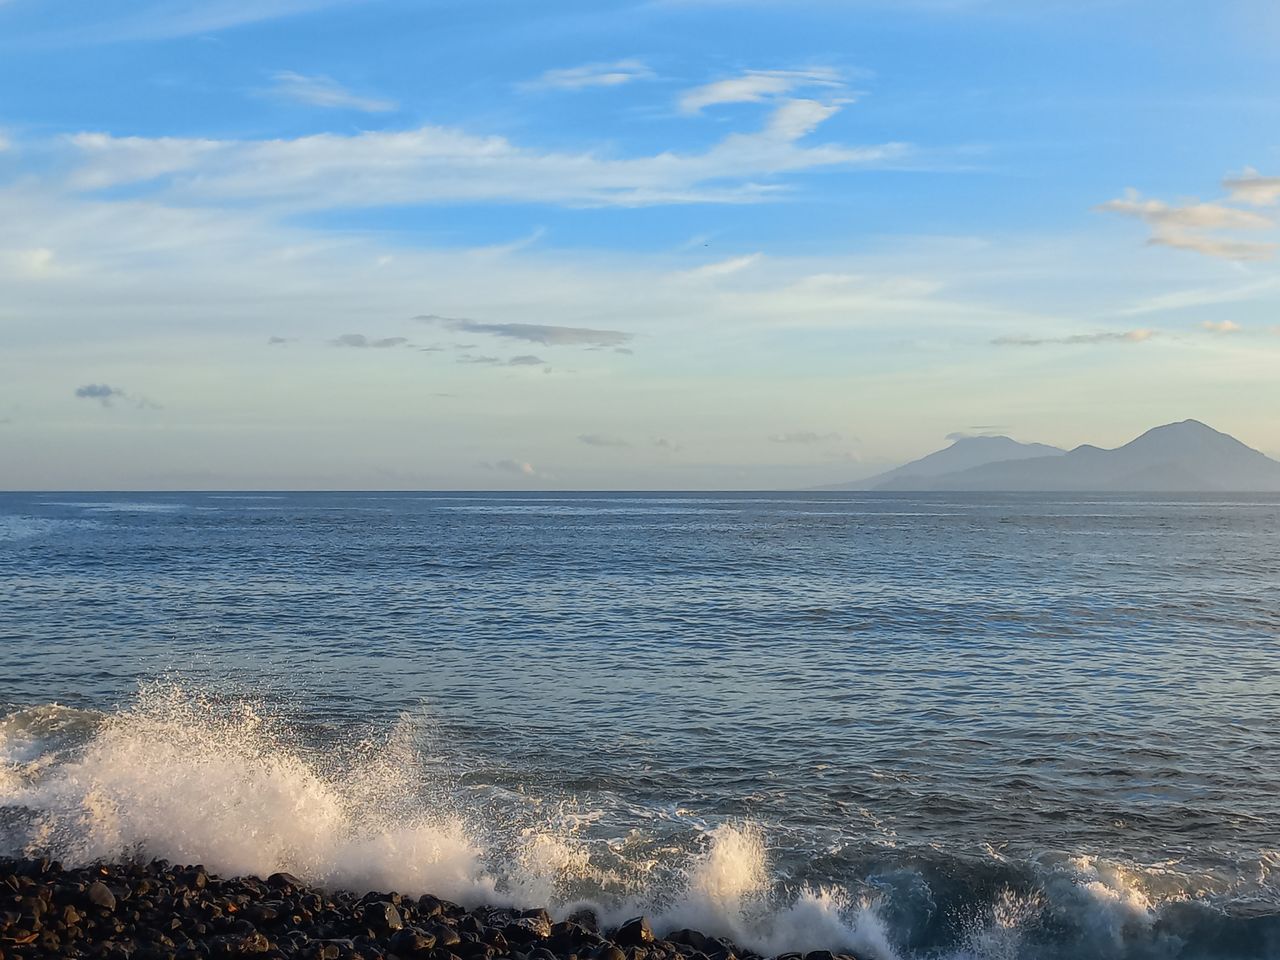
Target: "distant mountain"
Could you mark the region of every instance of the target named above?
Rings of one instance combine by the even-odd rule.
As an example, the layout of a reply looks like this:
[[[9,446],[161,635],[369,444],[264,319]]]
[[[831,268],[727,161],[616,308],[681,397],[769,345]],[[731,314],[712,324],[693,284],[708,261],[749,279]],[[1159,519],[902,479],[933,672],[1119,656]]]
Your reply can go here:
[[[933,476],[901,474],[875,486],[875,490],[991,491],[1185,492],[1280,492],[1280,463],[1199,421],[1189,420],[1154,428],[1124,446],[1108,450],[1085,444],[1063,455],[999,460]]]
[[[1066,453],[1059,448],[1043,444],[1023,444],[1004,436],[978,436],[958,439],[950,446],[887,472],[862,480],[819,488],[825,490],[850,490],[895,489],[892,484],[911,478],[925,480],[938,477],[994,462],[1060,456]],[[901,489],[926,489],[905,486]]]

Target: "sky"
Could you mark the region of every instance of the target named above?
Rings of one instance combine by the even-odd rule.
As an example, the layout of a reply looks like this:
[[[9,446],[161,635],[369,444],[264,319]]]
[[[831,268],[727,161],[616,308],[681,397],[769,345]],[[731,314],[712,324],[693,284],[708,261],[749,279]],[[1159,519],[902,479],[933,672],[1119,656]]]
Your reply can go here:
[[[809,486],[857,479],[945,446],[953,436],[994,433],[1061,446],[1115,446],[1160,423],[1196,417],[1274,456],[1280,448],[1280,4],[1264,0],[116,0],[0,0],[0,489],[753,489]]]

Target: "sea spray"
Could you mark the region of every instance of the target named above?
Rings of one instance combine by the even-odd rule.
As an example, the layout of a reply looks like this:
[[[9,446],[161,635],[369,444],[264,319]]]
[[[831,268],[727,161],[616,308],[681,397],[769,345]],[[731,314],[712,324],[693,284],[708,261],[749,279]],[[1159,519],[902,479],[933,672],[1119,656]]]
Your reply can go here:
[[[406,790],[416,777],[414,754],[395,731],[375,750],[368,741],[322,753],[307,750],[286,724],[256,703],[205,696],[175,685],[153,684],[129,708],[106,718],[91,739],[55,770],[6,797],[4,803],[31,811],[27,849],[44,849],[72,863],[132,854],[203,863],[227,875],[289,871],[321,884],[431,890],[456,899],[473,900],[493,895],[493,884],[480,869],[479,854],[456,815],[423,805]]]
[[[813,949],[850,950],[874,960],[984,960],[1211,957],[1224,929],[1232,934],[1229,957],[1267,957],[1268,936],[1280,944],[1280,925],[1267,916],[1238,921],[1196,898],[1221,887],[1214,878],[1179,873],[1173,864],[1142,866],[1097,857],[1056,855],[1023,861],[989,850],[970,859],[942,851],[902,851],[867,841],[868,859],[831,872],[831,885],[809,888],[771,862],[768,828],[744,820],[705,824],[672,811],[654,814],[651,827],[617,828],[614,809],[552,795],[477,787],[450,773],[422,716],[408,714],[385,730],[334,731],[322,723],[289,720],[279,706],[239,695],[220,695],[174,682],[147,685],[128,707],[109,715],[49,706],[16,711],[0,721],[0,822],[11,850],[52,853],[69,863],[153,856],[202,864],[222,874],[268,874],[281,869],[330,888],[433,893],[468,904],[546,905],[560,916],[587,905],[609,925],[646,912],[660,933],[687,926],[769,953]],[[1247,889],[1265,909],[1273,875],[1263,863]]]

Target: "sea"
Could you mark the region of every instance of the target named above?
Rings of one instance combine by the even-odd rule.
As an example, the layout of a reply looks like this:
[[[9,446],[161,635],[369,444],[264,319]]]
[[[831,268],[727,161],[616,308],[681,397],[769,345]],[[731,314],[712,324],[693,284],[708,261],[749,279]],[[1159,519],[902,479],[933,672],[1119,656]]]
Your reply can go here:
[[[228,874],[291,872],[328,887],[438,894],[461,902],[548,905],[558,916],[589,906],[608,924],[644,912],[660,930],[690,926],[769,955],[825,949],[875,960],[1280,958],[1280,497],[808,493],[50,493],[0,495],[0,853],[38,853],[70,862],[155,856]]]

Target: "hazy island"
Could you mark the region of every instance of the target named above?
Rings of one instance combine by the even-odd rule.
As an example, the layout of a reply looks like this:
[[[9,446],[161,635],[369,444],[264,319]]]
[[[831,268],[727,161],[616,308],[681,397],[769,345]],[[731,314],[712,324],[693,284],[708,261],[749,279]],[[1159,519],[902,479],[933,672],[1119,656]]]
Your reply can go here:
[[[1280,463],[1243,443],[1194,419],[1155,427],[1120,448],[1106,449],[1086,444],[1067,451],[1040,443],[1019,443],[1004,435],[960,438],[949,447],[871,478],[820,488],[826,490],[997,492],[1275,492],[1280,491]]]

